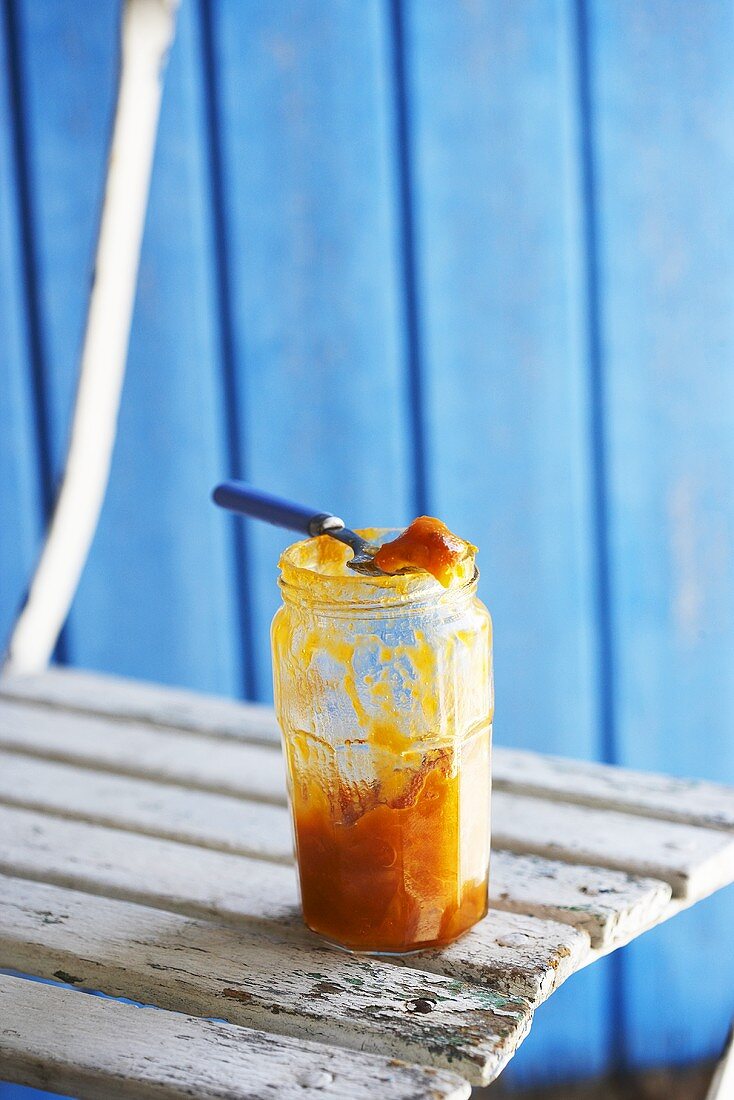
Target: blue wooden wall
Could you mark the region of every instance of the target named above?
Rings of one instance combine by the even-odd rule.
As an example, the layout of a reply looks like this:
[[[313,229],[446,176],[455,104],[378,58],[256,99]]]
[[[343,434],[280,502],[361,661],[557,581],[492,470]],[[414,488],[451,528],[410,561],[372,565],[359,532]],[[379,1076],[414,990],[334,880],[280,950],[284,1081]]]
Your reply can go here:
[[[277,532],[234,525],[210,506],[207,491],[221,474],[233,474],[344,514],[354,524],[399,524],[428,509],[481,546],[482,590],[496,623],[497,740],[507,744],[734,782],[734,65],[734,6],[720,0],[184,0],[167,79],[117,448],[103,518],[59,652],[71,664],[253,698],[269,699],[268,623],[276,604]],[[118,6],[114,0],[2,0],[0,49],[0,627],[5,633],[23,592],[63,455],[90,275],[114,95]],[[509,1074],[518,1082],[595,1073],[611,1065],[689,1060],[716,1052],[734,1007],[733,896],[713,899],[572,980],[544,1009]]]

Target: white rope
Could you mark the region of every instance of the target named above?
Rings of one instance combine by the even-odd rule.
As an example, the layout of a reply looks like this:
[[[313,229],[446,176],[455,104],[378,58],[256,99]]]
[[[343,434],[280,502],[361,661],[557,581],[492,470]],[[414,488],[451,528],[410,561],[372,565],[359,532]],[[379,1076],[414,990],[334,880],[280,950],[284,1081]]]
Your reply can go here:
[[[107,487],[125,367],[162,90],[164,63],[174,35],[178,0],[125,0],[122,17],[120,79],[96,258],[95,276],[90,298],[75,405],[64,472],[52,519],[26,602],[10,638],[4,673],[28,673],[42,670],[47,665],[72,602],[94,536]]]

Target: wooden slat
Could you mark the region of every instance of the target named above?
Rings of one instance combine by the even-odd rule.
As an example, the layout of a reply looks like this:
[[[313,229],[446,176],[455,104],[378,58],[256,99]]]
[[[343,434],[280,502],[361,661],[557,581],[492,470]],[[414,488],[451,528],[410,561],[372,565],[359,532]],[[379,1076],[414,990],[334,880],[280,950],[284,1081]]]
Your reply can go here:
[[[195,793],[181,787],[105,774],[8,753],[0,753],[0,800],[9,804],[51,811],[79,820],[88,820],[132,831],[193,842],[203,846],[289,863],[293,855],[288,811],[282,808],[202,792]]]
[[[291,860],[291,840],[286,810],[198,792],[186,792],[179,789],[0,752],[0,801],[160,837],[185,841],[216,850],[287,862]],[[671,889],[663,883],[626,876],[596,867],[571,868],[552,860],[524,860],[509,853],[499,853],[492,874],[492,896],[496,906],[577,925],[589,933],[595,946],[611,941],[622,932],[618,927],[646,929],[665,908]],[[563,818],[553,834],[563,844]],[[517,827],[513,807],[503,816]],[[608,855],[596,849],[597,863]],[[186,748],[191,738],[183,737],[182,749]]]
[[[732,787],[697,779],[680,779],[669,776],[510,749],[496,749],[493,758],[493,785],[497,790],[592,806],[600,806],[642,816],[709,827],[734,830],[734,791]]]
[[[161,908],[197,918],[209,918],[254,928],[270,923],[301,942],[312,942],[302,925],[294,870],[278,865],[127,833],[0,806],[0,872]],[[420,954],[420,968],[485,984],[504,993],[523,997],[535,1004],[544,999],[586,960],[589,939],[584,931],[513,912],[493,912],[483,923],[445,950]],[[590,930],[594,923],[590,916],[586,923]]]
[[[323,1100],[325,1094],[349,1096],[351,1100],[371,1100],[375,1095],[390,1100],[466,1100],[471,1087],[452,1073],[396,1063],[392,1060],[165,1011],[141,1008],[0,974],[0,1063],[4,1080],[36,1088],[48,1088],[86,1100],[180,1100],[193,1096],[206,1100],[260,1100],[267,1095],[283,1100]]]
[[[666,915],[672,892],[668,884],[654,879],[638,877],[596,866],[569,864],[532,855],[520,855],[501,850],[493,852],[491,867],[491,888],[492,906],[510,911],[530,913],[570,924],[587,932],[594,948],[608,947],[623,941],[651,927]]]
[[[286,808],[248,802],[222,795],[188,792],[182,788],[111,775],[0,751],[0,802],[53,812],[74,818],[194,843],[206,847],[285,862],[291,859],[291,836]],[[734,838],[720,831],[603,810],[496,792],[493,801],[493,846],[521,854],[533,854],[567,862],[596,865],[668,882],[676,895],[695,899],[734,879]]]
[[[77,762],[124,774],[154,778],[281,803],[285,801],[283,766],[276,756],[257,746],[280,747],[279,731],[271,708],[262,707],[70,670],[52,670],[40,677],[10,678],[0,688],[0,746],[62,761]],[[493,787],[497,790],[713,828],[734,829],[734,788],[701,780],[689,780],[495,746],[493,757]],[[112,709],[130,685],[128,703],[117,716]],[[235,741],[212,748],[209,738]],[[201,736],[181,737],[183,731]],[[182,702],[169,702],[181,694]]]
[[[253,931],[191,919],[150,908],[23,880],[4,878],[0,886],[0,966],[168,1008],[297,1037],[309,1038],[443,1068],[451,1068],[475,1084],[487,1083],[497,1075],[527,1033],[532,1015],[527,1000],[507,997],[482,986],[300,943],[296,944],[270,930]]]
[[[214,745],[210,738],[133,721],[121,721],[99,716],[72,713],[14,702],[0,701],[0,747],[60,762],[67,762],[123,775],[148,779],[284,805],[286,801],[284,765],[281,754],[275,747],[266,747],[232,739],[217,741]]]
[[[52,668],[38,675],[7,677],[0,685],[0,694],[6,697],[44,704],[57,709],[94,713],[117,719],[140,721],[156,726],[172,727],[213,736],[230,737],[269,744],[280,744],[280,733],[271,707],[243,704],[234,700],[117,676],[103,675],[70,668]]]
[[[670,884],[674,895],[694,900],[705,896],[734,879],[734,837],[720,831],[654,819],[641,820],[638,816],[501,792],[493,795],[493,842],[499,847],[520,853],[530,853],[574,863],[593,864],[662,880]]]

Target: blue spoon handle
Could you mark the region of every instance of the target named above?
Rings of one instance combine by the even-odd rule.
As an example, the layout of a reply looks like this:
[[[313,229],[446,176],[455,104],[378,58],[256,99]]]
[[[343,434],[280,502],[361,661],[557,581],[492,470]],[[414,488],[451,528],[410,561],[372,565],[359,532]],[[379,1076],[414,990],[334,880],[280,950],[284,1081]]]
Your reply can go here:
[[[235,480],[227,480],[218,485],[214,490],[212,496],[216,504],[226,509],[310,536],[314,536],[344,528],[344,523],[340,518],[294,502],[288,501],[257,489],[243,482]]]

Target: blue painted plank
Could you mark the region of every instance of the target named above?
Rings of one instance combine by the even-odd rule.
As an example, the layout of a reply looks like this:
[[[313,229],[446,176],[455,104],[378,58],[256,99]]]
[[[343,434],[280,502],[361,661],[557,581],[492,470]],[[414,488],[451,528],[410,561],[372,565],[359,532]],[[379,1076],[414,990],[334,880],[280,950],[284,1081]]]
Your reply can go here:
[[[0,380],[0,543],[0,651],[4,645],[24,595],[38,547],[41,527],[41,500],[36,443],[35,412],[23,262],[19,188],[22,178],[16,158],[17,137],[12,110],[11,70],[6,22],[0,18],[0,287]]]
[[[64,1100],[63,1095],[56,1093],[50,1093],[35,1089],[18,1085],[0,1082],[0,1100],[48,1100]]]
[[[166,78],[125,387],[112,475],[98,534],[79,591],[73,621],[77,663],[228,694],[240,694],[243,682],[231,543],[227,519],[210,504],[210,491],[226,464],[208,184],[200,44],[195,5],[183,3]]]
[[[409,6],[407,23],[410,112],[412,117],[419,300],[422,320],[431,506],[481,548],[482,590],[495,615],[499,692],[498,730],[506,741],[536,749],[590,757],[597,751],[591,538],[592,503],[588,483],[588,401],[581,308],[584,294],[575,129],[573,42],[567,5],[546,3]]]
[[[550,1088],[553,1084],[559,1087],[574,1080],[585,1080],[604,1076],[609,1069],[606,1044],[600,1040],[615,1026],[609,1012],[614,971],[611,958],[607,957],[576,973],[537,1010],[529,1036],[520,1047],[502,1076],[503,1082],[522,1097],[526,1088]],[[593,1044],[582,1054],[583,1044]],[[491,1100],[491,1086],[487,1096]]]
[[[52,463],[57,476],[62,464],[75,388],[88,291],[91,280],[108,140],[114,103],[119,11],[119,3],[99,4],[92,0],[57,0],[52,4],[38,4],[30,0],[14,0],[20,43],[19,63],[23,79],[22,104],[28,144],[30,207],[32,216],[42,328],[40,339],[50,423],[49,430]]]
[[[387,7],[375,0],[353,4],[316,0],[296,4],[280,0],[256,0],[246,5],[226,0],[212,7],[215,92],[218,98],[228,253],[227,262],[241,470],[254,483],[337,512],[353,525],[406,523],[411,517],[408,394],[404,363],[391,88],[386,63],[389,53]],[[268,625],[277,601],[277,554],[288,538],[252,525],[250,566],[257,695],[270,696]]]
[[[33,242],[28,193],[20,193],[26,185],[24,120],[20,114],[22,75],[17,46],[18,23],[8,4],[0,14],[0,288],[0,525],[0,654],[23,599],[40,546],[43,524],[43,491],[38,422],[42,403],[34,383],[32,323],[33,310],[29,306],[29,296],[34,293],[33,257],[23,249]],[[0,1081],[0,1100],[42,1100],[52,1094]]]
[[[596,160],[602,353],[605,378],[609,481],[608,485],[617,743],[620,763],[734,782],[734,669],[731,658],[734,641],[734,500],[730,488],[734,463],[734,269],[734,125],[734,9],[723,0],[692,6],[666,1],[637,5],[593,1],[588,9],[592,116]],[[629,1056],[639,1062],[689,1059],[716,1053],[732,1010],[734,898],[729,891],[636,945],[628,954],[626,994]]]
[[[598,717],[593,507],[589,475],[589,392],[584,315],[585,278],[578,151],[576,59],[572,6],[562,3],[428,5],[416,0],[406,6],[405,28],[407,103],[413,181],[417,307],[420,323],[422,380],[426,406],[428,507],[480,547],[481,591],[494,616],[497,701],[496,735],[498,742],[594,759],[602,749]],[[608,980],[603,970],[570,985],[559,1008],[549,1006],[535,1038],[508,1072],[517,1083],[546,1079],[550,1064],[569,1077],[598,1071],[608,1057]]]
[[[78,665],[236,695],[242,687],[242,659],[236,621],[237,594],[232,585],[232,547],[226,522],[209,503],[209,491],[225,464],[206,154],[199,43],[193,3],[183,3],[166,82],[125,385],[111,479],[98,532],[69,622],[69,659]],[[115,11],[63,2],[41,12],[33,3],[25,9],[30,111],[48,349],[48,369],[56,440],[63,439],[80,343],[103,174],[118,35]],[[47,99],[55,93],[66,103],[64,110],[48,110]],[[67,220],[75,222],[74,240],[68,232]],[[84,106],[96,96],[100,101],[94,109]]]

